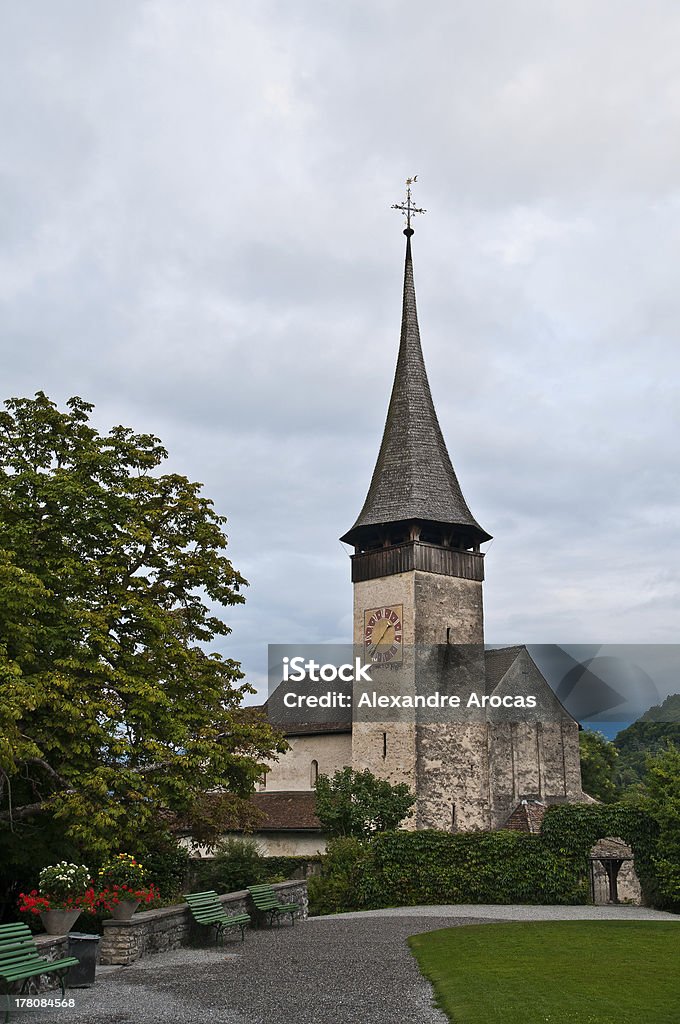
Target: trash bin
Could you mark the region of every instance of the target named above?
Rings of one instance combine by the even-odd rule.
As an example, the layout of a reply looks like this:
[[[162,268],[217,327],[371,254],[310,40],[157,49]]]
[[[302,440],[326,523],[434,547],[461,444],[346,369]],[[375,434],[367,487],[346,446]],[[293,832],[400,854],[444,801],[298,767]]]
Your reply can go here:
[[[78,966],[70,967],[66,974],[66,984],[69,988],[90,987],[95,983],[95,971],[98,960],[100,936],[95,934],[77,933],[70,932],[68,936],[68,955],[77,958],[79,962]]]

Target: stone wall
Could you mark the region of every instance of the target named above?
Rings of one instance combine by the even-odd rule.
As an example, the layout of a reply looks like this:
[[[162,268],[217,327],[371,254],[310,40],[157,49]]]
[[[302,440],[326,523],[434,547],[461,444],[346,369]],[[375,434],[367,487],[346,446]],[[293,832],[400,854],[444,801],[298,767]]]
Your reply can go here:
[[[243,832],[224,833],[222,838],[232,837],[238,839],[251,838],[255,840],[263,857],[296,856],[303,856],[312,857],[326,852],[327,844],[327,836],[319,831],[289,829],[257,831],[251,835],[244,836]],[[192,842],[186,841],[184,845],[189,850],[192,857],[198,860],[209,860],[213,858],[215,851],[214,847],[197,846]]]
[[[327,843],[326,836],[319,832],[305,832],[291,829],[276,831],[270,831],[257,833],[257,841],[262,850],[264,856],[307,856],[312,857],[326,851]]]
[[[312,790],[315,782],[312,778],[311,770],[312,760],[317,761],[318,773],[331,776],[338,770],[350,764],[352,755],[352,743],[351,732],[311,736],[292,736],[287,738],[291,748],[278,760],[267,762],[271,770],[266,776],[266,784],[258,787],[260,792]]]
[[[640,883],[632,860],[627,860],[622,863],[617,876],[617,894],[619,903],[627,903],[639,906],[643,903]],[[593,901],[597,905],[611,903],[610,885],[605,867],[601,861],[594,859],[591,863],[591,878]]]
[[[212,928],[196,925],[187,904],[183,904],[135,914],[130,921],[123,922],[111,920],[104,921],[104,933],[100,950],[100,963],[105,964],[128,965],[145,956],[197,942],[210,942],[215,933]],[[299,880],[275,884],[273,888],[283,903],[293,902],[301,905],[301,917],[307,917],[308,898],[306,881]],[[246,890],[219,896],[220,901],[229,915],[245,912],[254,913]],[[237,938],[240,933],[236,928],[233,933]]]
[[[607,837],[598,841],[590,852],[591,885],[593,902],[598,905],[612,902],[611,886],[607,871],[607,865],[616,872],[616,890],[617,902],[638,905],[643,903],[641,886],[634,865],[633,853],[629,845],[620,837]]]
[[[68,935],[55,936],[49,935],[36,935],[35,940],[39,955],[49,961],[54,961],[68,956]],[[60,988],[60,983],[55,973],[42,975],[31,980],[30,986],[33,991],[42,991],[55,988]],[[21,988],[20,982],[16,987],[17,991]]]
[[[415,572],[414,589],[415,621],[414,640],[415,644],[441,644],[468,645],[484,644],[482,582],[426,572]]]

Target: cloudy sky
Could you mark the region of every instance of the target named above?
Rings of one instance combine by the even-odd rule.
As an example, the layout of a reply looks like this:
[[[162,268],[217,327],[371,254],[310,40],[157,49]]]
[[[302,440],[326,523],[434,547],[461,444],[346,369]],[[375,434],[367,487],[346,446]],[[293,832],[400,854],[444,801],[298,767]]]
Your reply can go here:
[[[75,393],[96,404],[95,423],[103,430],[117,422],[156,433],[171,450],[171,468],[200,481],[228,521],[231,560],[250,579],[247,604],[227,613],[234,630],[224,650],[242,660],[253,682],[265,679],[267,642],[348,640],[352,629],[348,551],[337,540],[360,510],[378,449],[398,346],[404,243],[401,218],[388,208],[403,197],[405,177],[418,173],[417,202],[428,210],[416,226],[414,260],[422,338],[436,407],[465,494],[476,518],[496,539],[487,547],[486,638],[497,643],[672,643],[678,639],[680,532],[678,385],[680,362],[680,9],[674,0],[426,0],[418,6],[395,0],[248,0],[110,0],[0,0],[0,301],[3,397],[45,391],[60,404]]]

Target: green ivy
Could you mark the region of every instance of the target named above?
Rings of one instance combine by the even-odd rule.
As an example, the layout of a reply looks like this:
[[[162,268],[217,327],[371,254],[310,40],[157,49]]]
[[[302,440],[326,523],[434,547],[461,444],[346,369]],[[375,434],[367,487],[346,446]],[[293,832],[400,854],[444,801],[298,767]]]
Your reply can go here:
[[[652,818],[640,809],[619,804],[602,805],[561,805],[547,810],[540,835],[532,835],[511,831],[452,833],[433,831],[399,831],[377,834],[367,843],[334,840],[322,862],[322,876],[310,880],[310,901],[313,913],[326,913],[393,906],[448,904],[585,904],[591,898],[587,855],[598,839],[618,835],[633,848],[636,868],[648,903],[662,905],[654,864],[658,828]]]
[[[357,902],[366,907],[397,905],[469,903],[490,904],[498,903],[571,904],[584,902],[588,894],[583,880],[565,860],[548,849],[539,837],[510,831],[461,833],[455,834],[432,831],[387,833],[374,839],[370,847],[370,856],[357,888]]]
[[[550,807],[544,817],[541,830],[541,838],[546,847],[555,854],[568,860],[573,866],[574,870],[583,874],[587,872],[587,860],[590,849],[600,838],[619,836],[630,846],[634,855],[635,867],[647,902],[656,906],[666,905],[661,896],[659,880],[654,861],[659,831],[658,825],[652,816],[640,808],[623,804],[593,805],[573,804]]]

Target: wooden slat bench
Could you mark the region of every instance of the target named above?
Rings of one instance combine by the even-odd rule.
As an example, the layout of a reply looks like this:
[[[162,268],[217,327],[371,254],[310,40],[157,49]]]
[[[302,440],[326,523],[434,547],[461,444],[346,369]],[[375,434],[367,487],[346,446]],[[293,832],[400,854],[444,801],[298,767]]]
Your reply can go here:
[[[184,898],[190,907],[193,916],[197,923],[216,928],[216,944],[223,940],[225,930],[232,927],[238,927],[241,931],[241,938],[243,942],[245,929],[251,922],[250,914],[244,913],[228,916],[215,891],[208,891],[204,892],[185,894]]]
[[[271,926],[275,920],[280,924],[280,918],[287,915],[291,916],[291,922],[294,926],[295,917],[300,911],[300,905],[292,903],[284,904],[279,901],[271,885],[262,884],[247,887],[256,910],[261,914],[269,917]]]
[[[22,981],[21,993],[31,978],[50,973],[56,973],[61,987],[62,996],[66,995],[64,976],[70,967],[79,965],[79,959],[70,956],[51,962],[40,956],[33,936],[26,924],[20,922],[0,925],[0,978],[4,982],[6,994],[9,996],[11,986]],[[5,1022],[9,1021],[9,1000],[5,1015]]]

